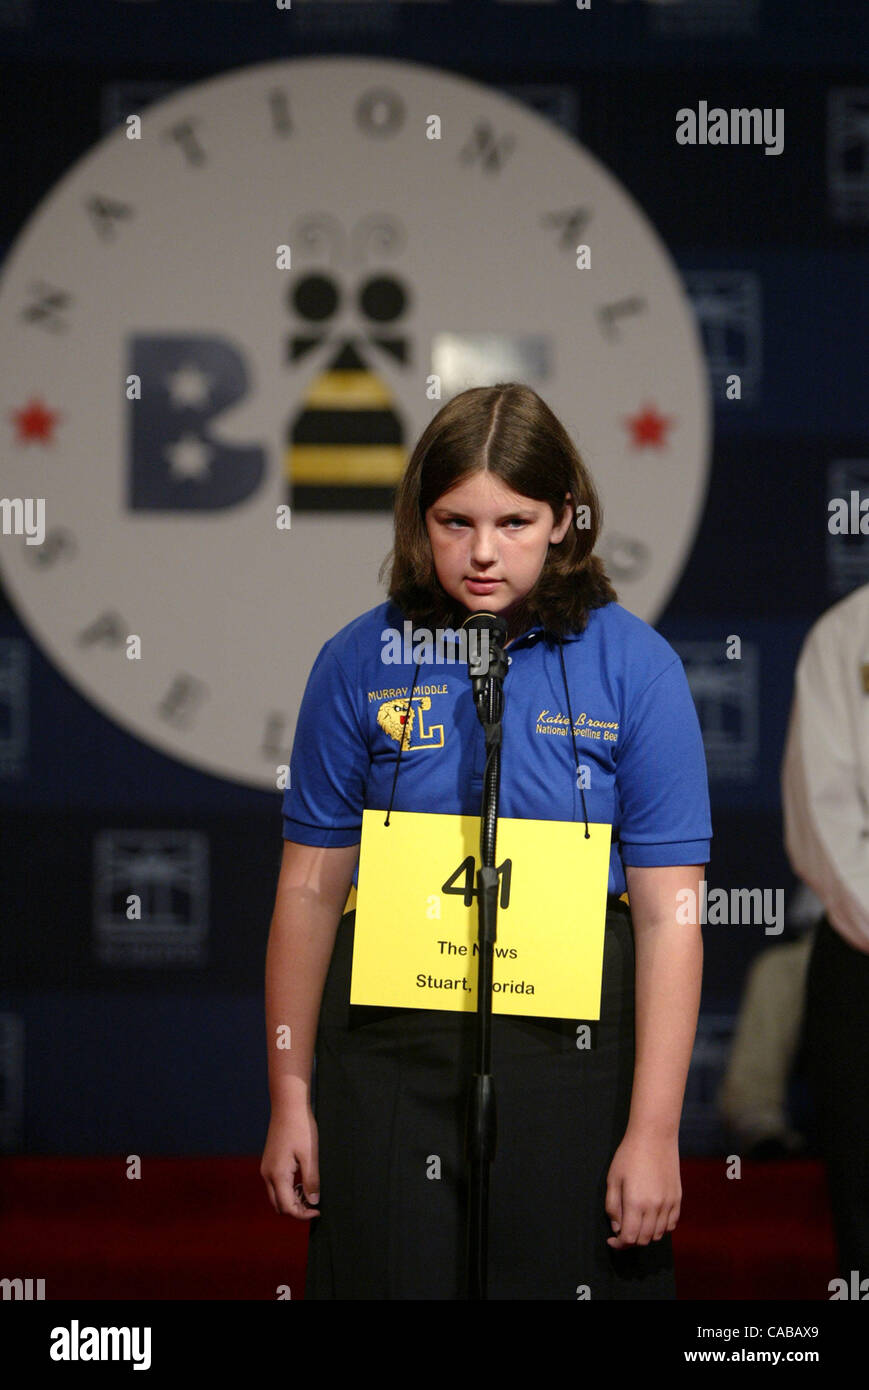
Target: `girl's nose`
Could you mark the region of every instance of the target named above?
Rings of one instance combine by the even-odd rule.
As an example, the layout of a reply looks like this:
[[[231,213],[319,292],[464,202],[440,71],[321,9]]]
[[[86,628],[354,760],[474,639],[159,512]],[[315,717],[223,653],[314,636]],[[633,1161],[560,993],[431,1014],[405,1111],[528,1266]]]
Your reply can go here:
[[[473,560],[479,564],[493,563],[497,556],[497,536],[493,528],[475,530],[472,537],[471,554]]]

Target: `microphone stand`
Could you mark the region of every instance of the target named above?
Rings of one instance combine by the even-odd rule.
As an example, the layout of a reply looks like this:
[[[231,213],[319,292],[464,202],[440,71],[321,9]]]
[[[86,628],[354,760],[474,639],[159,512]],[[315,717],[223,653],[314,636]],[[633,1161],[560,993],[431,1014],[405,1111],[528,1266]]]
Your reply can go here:
[[[480,833],[480,868],[477,875],[478,922],[478,981],[473,1063],[466,1118],[465,1152],[468,1174],[467,1248],[468,1268],[468,1300],[478,1301],[487,1299],[489,1169],[494,1158],[497,1132],[495,1086],[491,1068],[492,1000],[494,947],[497,933],[498,875],[495,865],[496,836],[502,726],[503,682],[509,662],[500,644],[507,638],[503,620],[477,613],[462,626],[484,630],[489,639],[489,652],[469,659],[476,711],[483,726],[487,751],[482,798]]]

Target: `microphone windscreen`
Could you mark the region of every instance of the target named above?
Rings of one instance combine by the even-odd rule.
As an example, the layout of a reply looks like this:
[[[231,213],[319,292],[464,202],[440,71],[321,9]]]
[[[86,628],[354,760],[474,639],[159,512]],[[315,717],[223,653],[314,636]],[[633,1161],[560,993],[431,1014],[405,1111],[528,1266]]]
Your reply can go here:
[[[495,644],[502,646],[507,636],[507,624],[501,615],[483,611],[470,614],[462,624],[462,628],[469,630],[488,631]]]

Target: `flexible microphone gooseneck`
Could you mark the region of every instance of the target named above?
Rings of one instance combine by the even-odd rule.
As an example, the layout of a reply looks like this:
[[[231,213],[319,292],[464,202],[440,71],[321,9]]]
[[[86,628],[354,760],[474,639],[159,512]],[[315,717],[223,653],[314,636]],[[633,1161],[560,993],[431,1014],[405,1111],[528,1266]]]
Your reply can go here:
[[[498,878],[495,860],[504,678],[509,664],[503,646],[508,633],[505,621],[496,614],[485,612],[471,614],[461,627],[470,633],[466,651],[476,710],[485,735],[486,755],[480,823],[480,860],[476,888],[478,912],[478,958],[477,1003],[473,1051],[474,1060],[468,1096],[464,1150],[468,1167],[467,1250],[467,1297],[473,1301],[487,1299],[489,1171],[495,1155],[497,1131],[495,1085],[491,1065],[493,954],[497,932]]]

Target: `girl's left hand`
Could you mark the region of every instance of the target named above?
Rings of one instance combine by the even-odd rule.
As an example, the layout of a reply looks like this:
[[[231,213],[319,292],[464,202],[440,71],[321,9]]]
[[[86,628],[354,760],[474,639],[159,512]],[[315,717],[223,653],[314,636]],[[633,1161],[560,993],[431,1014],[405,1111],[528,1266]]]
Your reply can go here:
[[[615,1234],[606,1240],[611,1249],[622,1249],[660,1239],[666,1232],[674,1230],[679,1218],[682,1194],[677,1134],[668,1140],[627,1130],[612,1160],[608,1173],[605,1208]]]

